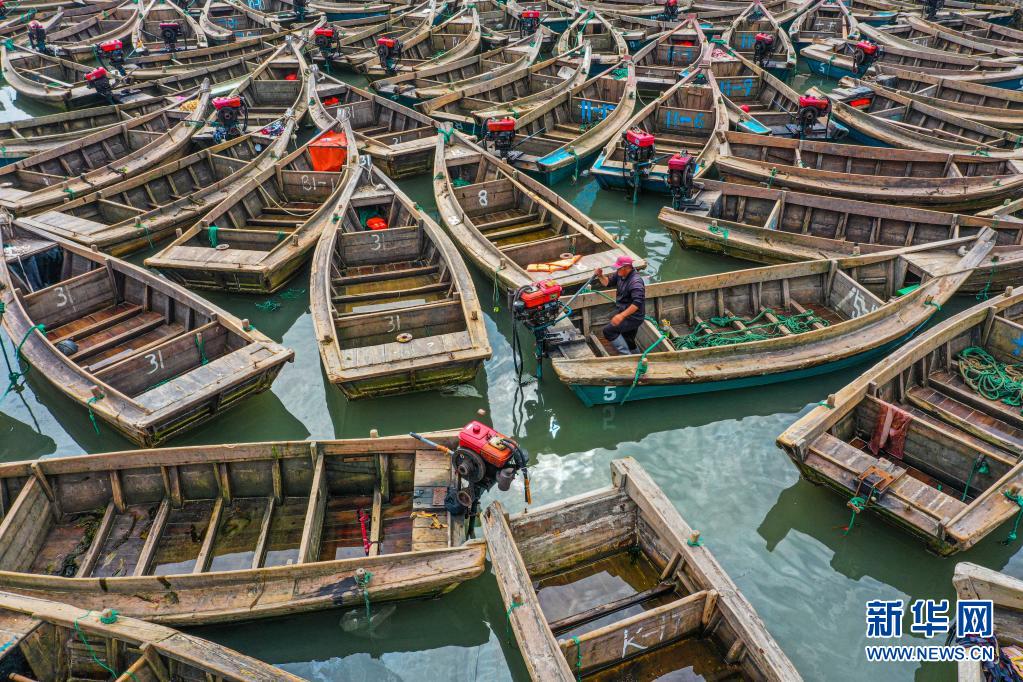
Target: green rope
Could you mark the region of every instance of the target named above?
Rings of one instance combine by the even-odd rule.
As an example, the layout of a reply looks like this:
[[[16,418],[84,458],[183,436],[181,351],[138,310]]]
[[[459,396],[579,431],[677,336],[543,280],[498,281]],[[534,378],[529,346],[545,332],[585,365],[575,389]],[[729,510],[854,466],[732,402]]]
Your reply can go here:
[[[976,346],[966,347],[957,357],[959,372],[964,382],[973,390],[989,400],[996,401],[1015,407],[1020,407],[1023,402],[1023,364],[1006,364],[998,361],[984,349]]]
[[[96,434],[99,435],[99,429],[92,406],[92,405],[105,397],[105,394],[101,393],[87,400],[86,404],[88,411],[89,418],[94,428]]]
[[[194,338],[196,347],[198,349],[201,360],[201,365],[207,365],[209,361],[205,353],[204,342],[200,333],[196,333]]]
[[[1014,521],[1012,529],[1007,537],[1002,544],[1008,544],[1014,542],[1017,538],[1017,533],[1020,522],[1023,517],[1023,496],[1014,494],[1009,490],[1005,490],[1003,493],[1007,499],[1017,504],[1019,510]]]
[[[145,236],[151,249],[155,247],[152,239],[151,233],[148,227],[144,222],[140,220],[136,220],[135,227],[137,229],[142,229]]]
[[[573,147],[569,147],[567,151],[574,159],[574,168],[571,181],[572,185],[576,184],[578,179],[579,165],[579,158]]]
[[[265,301],[261,302],[255,304],[256,307],[265,312],[274,312],[280,309],[281,305],[277,302],[271,298]]]
[[[499,298],[499,290],[498,277],[499,273],[503,268],[503,262],[495,269],[493,279],[493,313],[500,313]]]
[[[453,128],[442,128],[438,131],[443,138],[445,145],[449,144],[454,133]]]
[[[767,188],[769,189],[772,187],[773,181],[778,172],[776,167],[772,167],[770,170],[770,176],[767,182]]]
[[[999,256],[995,255],[992,258],[992,263],[988,279],[983,289],[976,294],[975,299],[982,301],[987,300],[990,296],[990,291],[993,281]]]
[[[943,310],[941,304],[935,301],[925,301],[924,304],[926,306],[930,306],[935,308],[939,311]]]
[[[613,79],[618,80],[622,80],[628,77],[628,69],[626,68],[613,69],[610,74]]]
[[[370,599],[369,594],[368,587],[373,575],[370,571],[365,570],[361,578],[357,573],[355,576],[355,580],[363,594],[366,613],[367,621],[370,619],[371,615]]]
[[[818,406],[825,407],[829,409],[834,409],[834,406],[828,404],[827,401],[819,401],[815,404]]]
[[[703,546],[704,542],[701,536],[694,541],[691,537],[688,539],[686,541],[687,546],[694,547],[699,547]]]
[[[828,321],[809,310],[791,316],[777,315],[774,321],[758,322],[762,318],[775,312],[768,307],[752,318],[732,317],[714,317],[708,321],[701,321],[688,336],[677,338],[674,342],[675,348],[679,350],[725,346],[774,338],[783,334],[780,327],[784,327],[794,334],[805,333],[812,330],[816,324],[828,326]],[[736,322],[742,323],[744,329],[713,329],[727,327]]]
[[[990,470],[986,460],[986,455],[981,454],[975,461],[972,467],[964,489],[961,501],[965,502],[968,495],[971,483],[976,473],[988,474]]]
[[[74,627],[79,638],[85,646],[93,661],[100,667],[107,671],[115,678],[121,677],[117,672],[99,659],[95,651],[85,636],[79,625],[80,618],[89,616],[93,612],[89,611],[86,614],[76,617],[74,621]],[[138,682],[134,673],[128,670],[127,673],[132,679]]]
[[[620,405],[624,405],[637,385],[641,377],[648,369],[648,363],[646,359],[647,355],[667,336],[667,332],[662,330],[657,340],[647,347],[641,355],[637,364],[632,383],[621,400]]]
[[[118,618],[119,612],[113,609],[109,609],[109,615],[105,615],[104,616],[102,612],[99,617],[100,622],[104,624],[109,625],[117,622]]]
[[[711,224],[708,229],[711,233],[721,236],[723,240],[727,240],[729,237],[729,230],[726,228],[722,228],[715,224]]]
[[[867,498],[857,496],[850,499],[848,503],[853,509],[850,521],[843,535],[848,535],[851,531],[854,525],[857,515],[864,510],[869,502],[870,497],[873,493],[874,488],[872,486]]]
[[[462,178],[456,178],[451,181],[452,187],[461,187],[466,186],[472,183]]]
[[[211,247],[215,248],[219,245],[218,234],[219,228],[215,225],[209,225],[207,229],[207,236]]]
[[[511,645],[511,638],[510,636],[512,631],[511,624],[511,615],[514,610],[524,605],[522,603],[518,602],[513,599],[511,605],[507,608],[506,616],[508,623],[509,631],[508,644]]]
[[[4,398],[12,390],[19,390],[18,378],[26,379],[31,366],[22,353],[22,349],[24,345],[33,331],[38,331],[43,334],[45,333],[45,325],[41,324],[37,324],[28,329],[16,347],[15,354],[15,358],[25,362],[25,368],[24,372],[20,372],[12,370],[8,362],[9,376],[9,384],[3,395],[0,399]],[[6,349],[4,353],[6,361]],[[25,385],[22,382],[21,386]]]
[[[579,636],[573,636],[571,639],[575,646],[577,651],[577,655],[575,665],[576,670],[575,675],[577,682],[581,682],[582,656],[581,645]]]

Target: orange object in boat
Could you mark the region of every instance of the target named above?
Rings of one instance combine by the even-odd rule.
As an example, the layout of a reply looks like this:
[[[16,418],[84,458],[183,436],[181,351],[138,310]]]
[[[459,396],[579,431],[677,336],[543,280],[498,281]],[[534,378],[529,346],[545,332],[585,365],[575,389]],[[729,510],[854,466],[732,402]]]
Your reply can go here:
[[[285,80],[290,81],[296,81],[297,79],[297,73],[291,72],[293,73],[290,73],[285,76]]]
[[[366,221],[366,226],[371,230],[383,230],[388,228],[387,221],[381,217],[378,216],[370,218]]]
[[[340,103],[339,97],[332,96],[322,100],[322,104],[326,106],[334,106]]]
[[[543,263],[529,264],[527,267],[527,272],[556,272],[569,269],[581,259],[581,255],[576,255],[569,258]]]
[[[340,131],[328,131],[309,144],[309,153],[314,171],[339,172],[344,168],[347,158],[347,142],[345,134]]]

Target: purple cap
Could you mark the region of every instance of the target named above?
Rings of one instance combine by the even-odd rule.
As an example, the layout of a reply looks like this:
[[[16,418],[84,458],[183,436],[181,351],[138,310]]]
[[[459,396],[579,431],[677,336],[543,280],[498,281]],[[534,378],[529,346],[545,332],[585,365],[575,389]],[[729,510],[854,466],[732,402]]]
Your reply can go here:
[[[633,266],[633,260],[630,256],[622,255],[617,258],[614,264],[615,269],[619,269],[625,266]]]

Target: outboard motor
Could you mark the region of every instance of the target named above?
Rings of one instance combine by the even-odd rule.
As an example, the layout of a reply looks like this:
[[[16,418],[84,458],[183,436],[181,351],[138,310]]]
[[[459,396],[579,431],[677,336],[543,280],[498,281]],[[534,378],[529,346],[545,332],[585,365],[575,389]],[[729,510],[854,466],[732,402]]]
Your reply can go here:
[[[697,159],[686,151],[674,154],[668,161],[668,171],[667,182],[672,198],[672,208],[678,210],[699,205],[692,201],[692,195],[695,184],[695,176],[697,169]]]
[[[307,0],[293,0],[293,6],[296,19],[299,23],[305,21],[306,15],[308,8]]]
[[[755,36],[753,54],[753,62],[759,66],[763,67],[769,55],[773,52],[774,48],[775,39],[774,35],[766,33],[757,33]]]
[[[484,134],[484,140],[493,142],[495,151],[500,158],[506,158],[511,150],[515,136],[515,119],[506,117],[498,119],[491,119],[486,122]]]
[[[633,204],[637,202],[643,176],[648,175],[656,149],[656,140],[654,135],[639,128],[633,128],[626,131],[623,135],[623,153],[626,166],[631,166],[630,180],[632,192],[632,198]]]
[[[467,521],[467,536],[472,537],[475,517],[478,511],[480,497],[496,484],[502,492],[509,490],[512,482],[519,473],[523,475],[525,503],[531,505],[531,498],[528,468],[528,453],[512,439],[478,421],[472,421],[461,429],[458,436],[458,445],[454,450],[438,444],[423,436],[413,432],[410,436],[448,454],[461,480],[468,483],[468,487],[449,488],[445,501],[446,510],[454,516],[465,516]]]
[[[884,53],[884,48],[868,40],[861,40],[853,46],[853,61],[858,74],[862,74],[866,72],[874,62],[882,57]]]
[[[540,12],[537,10],[523,10],[519,18],[520,24],[520,36],[524,37],[532,34],[536,32],[540,25]]]
[[[125,74],[125,58],[122,41],[118,39],[112,39],[103,42],[98,46],[97,57],[101,64],[108,61],[111,67],[123,75]]]
[[[160,22],[159,26],[161,39],[163,40],[167,52],[176,52],[176,42],[181,38],[183,32],[180,23],[176,22]]]
[[[27,30],[30,46],[34,50],[43,53],[48,53],[46,42],[46,29],[38,20],[32,20],[29,24]]]
[[[326,62],[328,61],[336,54],[339,38],[337,30],[331,26],[322,26],[314,29],[314,43]]]
[[[823,115],[828,115],[828,120],[825,129],[825,135],[830,124],[831,108],[831,101],[825,97],[817,97],[806,95],[801,95],[798,100],[799,108],[796,115],[796,121],[799,133],[801,139],[806,137],[811,132],[818,118]]]
[[[0,0],[0,19],[6,18],[9,11],[4,0]]]
[[[85,75],[85,79],[87,86],[94,90],[97,94],[112,104],[114,101],[112,85],[109,78],[108,71],[103,67],[98,67]]]
[[[214,140],[218,142],[236,137],[244,132],[248,125],[248,110],[244,98],[240,96],[218,97],[213,99],[216,119],[215,125]]]
[[[386,37],[382,37],[377,40],[377,53],[380,60],[381,67],[389,74],[394,74],[397,70],[397,63],[401,56],[403,49],[403,45],[401,41],[397,39]]]
[[[665,0],[663,7],[663,20],[670,21],[677,21],[679,9],[678,6],[678,0]]]
[[[925,18],[929,20],[935,19],[938,13],[944,6],[944,0],[923,0],[925,11]]]

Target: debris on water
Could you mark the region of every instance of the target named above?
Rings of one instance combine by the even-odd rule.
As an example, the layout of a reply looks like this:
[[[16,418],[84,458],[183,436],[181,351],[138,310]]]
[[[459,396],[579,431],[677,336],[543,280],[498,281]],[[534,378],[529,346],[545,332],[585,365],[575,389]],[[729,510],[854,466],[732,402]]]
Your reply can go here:
[[[561,427],[557,420],[556,416],[552,414],[550,418],[550,423],[549,428],[552,438],[556,438],[557,434]]]
[[[378,607],[374,607],[368,619],[364,608],[360,607],[352,609],[343,614],[339,623],[342,630],[348,633],[371,637],[376,636],[376,629],[394,613],[397,607],[394,603]]]
[[[461,384],[457,385],[444,387],[440,389],[440,393],[446,397],[477,398],[481,398],[482,396],[476,387],[470,384]]]

